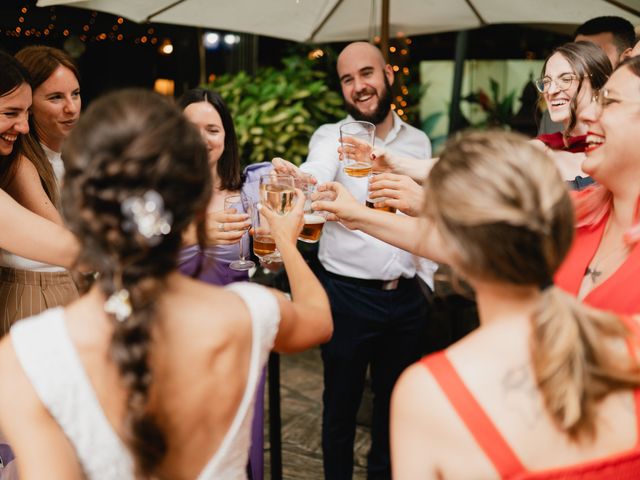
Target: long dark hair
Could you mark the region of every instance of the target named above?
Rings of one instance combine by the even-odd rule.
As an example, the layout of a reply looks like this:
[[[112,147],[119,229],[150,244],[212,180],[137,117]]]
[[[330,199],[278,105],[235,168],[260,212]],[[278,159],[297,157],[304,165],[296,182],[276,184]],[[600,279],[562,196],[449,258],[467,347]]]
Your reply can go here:
[[[193,103],[206,102],[210,103],[220,115],[225,133],[224,151],[217,163],[217,174],[221,182],[221,189],[226,190],[235,191],[240,189],[242,184],[240,158],[236,133],[232,117],[226,104],[219,94],[210,90],[202,88],[195,88],[185,92],[178,100],[179,107],[183,110],[189,105]]]
[[[0,51],[0,97],[8,95],[12,93],[22,85],[30,83],[30,76],[26,69],[17,61],[12,56]],[[23,140],[23,136],[21,134],[18,139],[14,144],[12,152],[6,157],[0,161],[0,188],[6,188],[13,178],[17,164],[15,161],[19,154]]]
[[[14,57],[26,68],[31,78],[30,82],[33,92],[52,75],[57,68],[61,66],[70,70],[79,82],[79,71],[71,57],[65,52],[56,48],[40,45],[24,47]],[[40,144],[37,120],[33,114],[29,118],[30,132],[23,144],[23,153],[36,167],[44,189],[51,201],[57,206],[59,202],[59,195],[57,183],[52,166]]]
[[[577,123],[577,100],[585,80],[588,79],[594,91],[602,88],[612,73],[612,67],[609,59],[602,49],[591,42],[583,41],[569,42],[558,47],[548,56],[543,65],[542,70],[542,76],[545,76],[546,66],[550,58],[558,52],[570,65],[574,73],[578,78],[578,88],[570,103],[570,123],[564,134],[568,136],[575,127]]]
[[[153,345],[152,328],[157,316],[157,302],[166,287],[166,276],[176,270],[183,232],[196,216],[204,212],[211,194],[211,178],[206,149],[198,132],[175,106],[159,95],[145,90],[131,89],[109,94],[93,102],[65,142],[63,152],[66,164],[65,187],[62,193],[63,215],[70,228],[80,240],[82,247],[78,262],[89,266],[99,272],[98,286],[107,298],[121,289],[128,290],[132,310],[131,315],[122,321],[113,316],[114,328],[110,346],[110,357],[117,366],[128,393],[124,423],[124,438],[135,459],[139,477],[151,477],[167,453],[167,443],[159,419],[149,409],[149,396],[153,378],[149,357]],[[127,198],[144,196],[151,189],[163,197],[165,209],[173,214],[171,230],[155,245],[135,231],[128,231],[121,206]]]

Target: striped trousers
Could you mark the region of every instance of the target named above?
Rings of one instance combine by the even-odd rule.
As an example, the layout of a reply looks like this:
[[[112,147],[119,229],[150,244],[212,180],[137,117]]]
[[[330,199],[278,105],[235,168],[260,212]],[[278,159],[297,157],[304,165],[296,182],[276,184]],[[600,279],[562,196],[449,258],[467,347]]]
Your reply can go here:
[[[50,308],[66,305],[78,297],[78,290],[69,272],[37,272],[4,267],[0,267],[0,337],[8,332],[12,324],[19,320],[39,313]]]

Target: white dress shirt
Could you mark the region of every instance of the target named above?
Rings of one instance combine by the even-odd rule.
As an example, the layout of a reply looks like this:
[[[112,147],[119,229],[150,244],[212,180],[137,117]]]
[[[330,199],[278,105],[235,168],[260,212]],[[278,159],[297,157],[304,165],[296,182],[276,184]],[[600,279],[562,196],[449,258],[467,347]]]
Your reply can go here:
[[[323,230],[319,247],[319,259],[326,270],[339,275],[363,279],[373,279],[387,281],[401,277],[413,278],[416,274],[417,268],[423,279],[433,288],[433,273],[437,267],[434,263],[427,260],[419,260],[409,253],[388,244],[360,231],[351,231],[338,222],[327,222]],[[349,116],[337,123],[321,125],[314,133],[310,141],[308,157],[301,170],[314,176],[320,184],[335,180],[346,186],[353,196],[364,204],[367,195],[368,179],[351,177],[345,174],[338,156],[339,136],[340,124],[355,120]],[[376,137],[375,144],[400,155],[421,159],[431,158],[431,144],[426,134],[402,121],[397,115],[393,113],[393,127],[384,140]]]
[[[23,270],[39,272],[62,272],[66,270],[61,267],[40,262],[16,255],[5,250],[0,249],[0,266]],[[58,187],[60,186],[64,173],[64,165],[61,158],[61,153],[52,150],[41,143],[40,144],[52,166]]]

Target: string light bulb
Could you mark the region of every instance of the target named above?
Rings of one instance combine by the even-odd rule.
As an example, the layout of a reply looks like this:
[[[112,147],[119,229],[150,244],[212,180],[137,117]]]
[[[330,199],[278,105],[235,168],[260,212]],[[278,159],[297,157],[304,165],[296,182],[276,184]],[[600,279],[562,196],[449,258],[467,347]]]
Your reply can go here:
[[[167,55],[171,55],[173,52],[174,48],[170,40],[171,39],[164,39],[160,45],[158,49],[159,53],[166,56]]]

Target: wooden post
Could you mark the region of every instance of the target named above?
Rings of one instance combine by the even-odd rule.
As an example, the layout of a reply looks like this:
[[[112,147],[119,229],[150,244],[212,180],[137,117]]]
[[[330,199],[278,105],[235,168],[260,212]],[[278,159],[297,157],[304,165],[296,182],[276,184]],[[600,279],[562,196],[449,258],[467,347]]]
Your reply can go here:
[[[382,0],[381,23],[380,46],[383,55],[386,63],[389,63],[389,18],[390,0]]]
[[[468,41],[468,30],[462,30],[457,33],[456,42],[454,72],[454,76],[452,88],[452,98],[450,107],[449,128],[449,134],[453,133],[461,129],[462,121],[462,114],[460,110],[461,93],[464,68],[464,63],[466,56]]]

